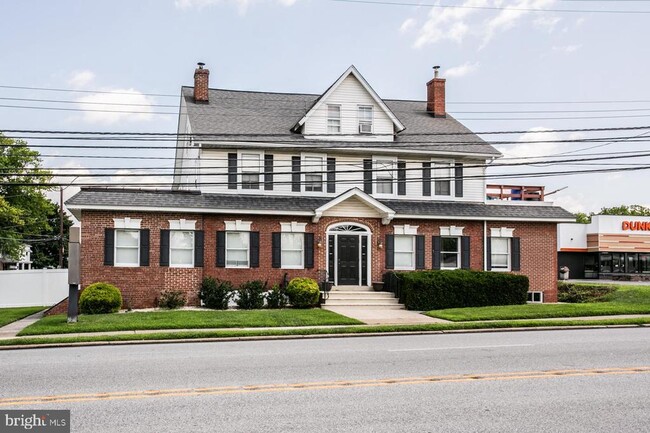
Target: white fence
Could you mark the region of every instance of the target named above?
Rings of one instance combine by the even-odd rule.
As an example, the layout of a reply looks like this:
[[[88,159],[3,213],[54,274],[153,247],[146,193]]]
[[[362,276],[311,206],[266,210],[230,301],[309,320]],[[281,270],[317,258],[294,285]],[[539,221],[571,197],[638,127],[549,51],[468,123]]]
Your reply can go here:
[[[49,306],[59,302],[68,296],[67,269],[41,269],[39,270],[22,270],[0,271],[0,307],[39,306]]]

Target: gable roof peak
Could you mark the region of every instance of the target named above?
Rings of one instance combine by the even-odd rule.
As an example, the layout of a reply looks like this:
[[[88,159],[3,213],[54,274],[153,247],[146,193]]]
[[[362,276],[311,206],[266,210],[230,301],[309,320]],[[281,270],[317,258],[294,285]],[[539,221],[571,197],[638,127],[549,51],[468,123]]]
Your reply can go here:
[[[341,84],[348,76],[353,75],[359,82],[366,91],[377,104],[386,114],[391,120],[395,126],[397,132],[403,131],[405,127],[364,78],[353,63],[323,94],[319,96],[304,116],[293,126],[292,131],[297,132],[304,124],[307,120]]]

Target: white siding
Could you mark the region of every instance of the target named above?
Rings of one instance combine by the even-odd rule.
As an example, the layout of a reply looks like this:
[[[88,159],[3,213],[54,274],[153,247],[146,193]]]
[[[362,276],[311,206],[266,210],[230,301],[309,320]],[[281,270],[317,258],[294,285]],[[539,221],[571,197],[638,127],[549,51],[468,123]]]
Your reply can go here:
[[[199,187],[205,193],[219,193],[295,195],[292,191],[292,157],[302,155],[298,153],[276,152],[270,149],[265,152],[274,155],[274,187],[272,191],[264,191],[263,186],[264,176],[260,176],[260,190],[229,190],[227,184],[228,153],[236,153],[236,150],[201,149],[199,184],[209,184]],[[422,162],[431,162],[431,158],[417,158],[409,157],[404,159],[406,163],[406,196],[397,196],[397,181],[394,186],[394,195],[387,198],[411,200],[434,200],[476,202],[483,202],[485,198],[485,191],[483,175],[485,174],[484,160],[456,160],[465,164],[464,173],[464,185],[463,197],[448,196],[440,197],[423,197],[422,192]],[[331,153],[319,155],[336,158],[337,168],[335,193],[323,193],[300,192],[304,196],[337,196],[352,188],[364,189],[363,176],[363,159],[372,159],[372,155],[335,154]],[[196,151],[193,147],[188,151]]]
[[[370,207],[365,203],[355,197],[353,197],[323,212],[323,216],[353,217],[381,217],[382,215],[375,209]]]
[[[327,127],[328,109],[327,104],[335,104],[341,106],[341,134],[359,135],[358,122],[358,105],[364,105],[373,106],[373,135],[381,134],[388,135],[392,135],[394,131],[393,122],[377,104],[373,98],[353,75],[348,75],[326,100],[311,115],[305,122],[304,131],[304,135],[324,135],[328,133]],[[385,137],[382,139],[392,141],[392,137]],[[339,139],[341,137],[332,137]]]

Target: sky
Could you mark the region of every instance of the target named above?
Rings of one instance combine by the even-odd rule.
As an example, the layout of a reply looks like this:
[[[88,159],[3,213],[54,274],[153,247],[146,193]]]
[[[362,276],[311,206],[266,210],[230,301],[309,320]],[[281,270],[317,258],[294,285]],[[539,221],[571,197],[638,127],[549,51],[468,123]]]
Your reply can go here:
[[[495,145],[509,162],[530,160],[516,158],[564,154],[568,157],[592,154],[649,150],[646,142],[552,143],[556,140],[650,135],[650,129],[606,132],[543,132],[556,129],[612,128],[650,125],[650,94],[647,43],[650,38],[650,1],[472,0],[416,1],[392,0],[400,5],[359,3],[333,0],[212,0],[2,1],[0,7],[0,129],[148,132],[176,132],[180,86],[191,85],[196,62],[203,61],[211,71],[209,87],[282,92],[322,93],[353,63],[382,98],[426,100],[426,82],[432,78],[432,66],[441,65],[441,76],[447,78],[447,110],[473,131],[520,131],[509,135],[482,135],[483,139],[515,142]],[[650,158],[637,158],[576,164],[490,168],[490,174],[558,171],[561,176],[488,180],[492,183],[510,183],[545,186],[547,192],[562,190],[547,197],[572,212],[590,212],[621,204],[650,205],[650,196],[643,188],[650,176],[650,170],[585,174],[574,173],[583,170],[650,167]],[[116,168],[99,181],[118,184],[143,167],[172,167],[172,160],[142,160],[137,156],[173,156],[173,150],[38,149],[43,154],[65,156],[42,158],[47,168],[77,168],[81,174],[98,167]],[[88,159],[83,155],[130,155],[133,159]],[[68,90],[63,92],[7,88],[2,85]],[[52,141],[29,139],[30,145],[50,145]],[[109,113],[90,110],[137,111],[133,113]],[[66,198],[78,190],[74,186],[65,190]],[[638,11],[623,14],[610,11]]]

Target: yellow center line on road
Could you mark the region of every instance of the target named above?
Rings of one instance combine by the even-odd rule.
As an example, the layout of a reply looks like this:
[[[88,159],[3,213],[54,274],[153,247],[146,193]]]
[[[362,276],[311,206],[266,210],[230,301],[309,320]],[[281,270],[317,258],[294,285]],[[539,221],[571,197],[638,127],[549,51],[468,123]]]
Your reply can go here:
[[[43,396],[8,397],[0,399],[0,407],[23,405],[30,405],[54,403],[64,403],[154,398],[159,397],[181,397],[211,395],[244,394],[277,392],[355,388],[422,384],[431,383],[446,383],[518,380],[586,376],[623,375],[646,374],[650,373],[650,366],[635,367],[532,371],[449,375],[358,380],[347,380],[312,382],[285,384],[269,384],[234,386],[127,391],[119,392],[106,392],[82,394],[67,394]]]

